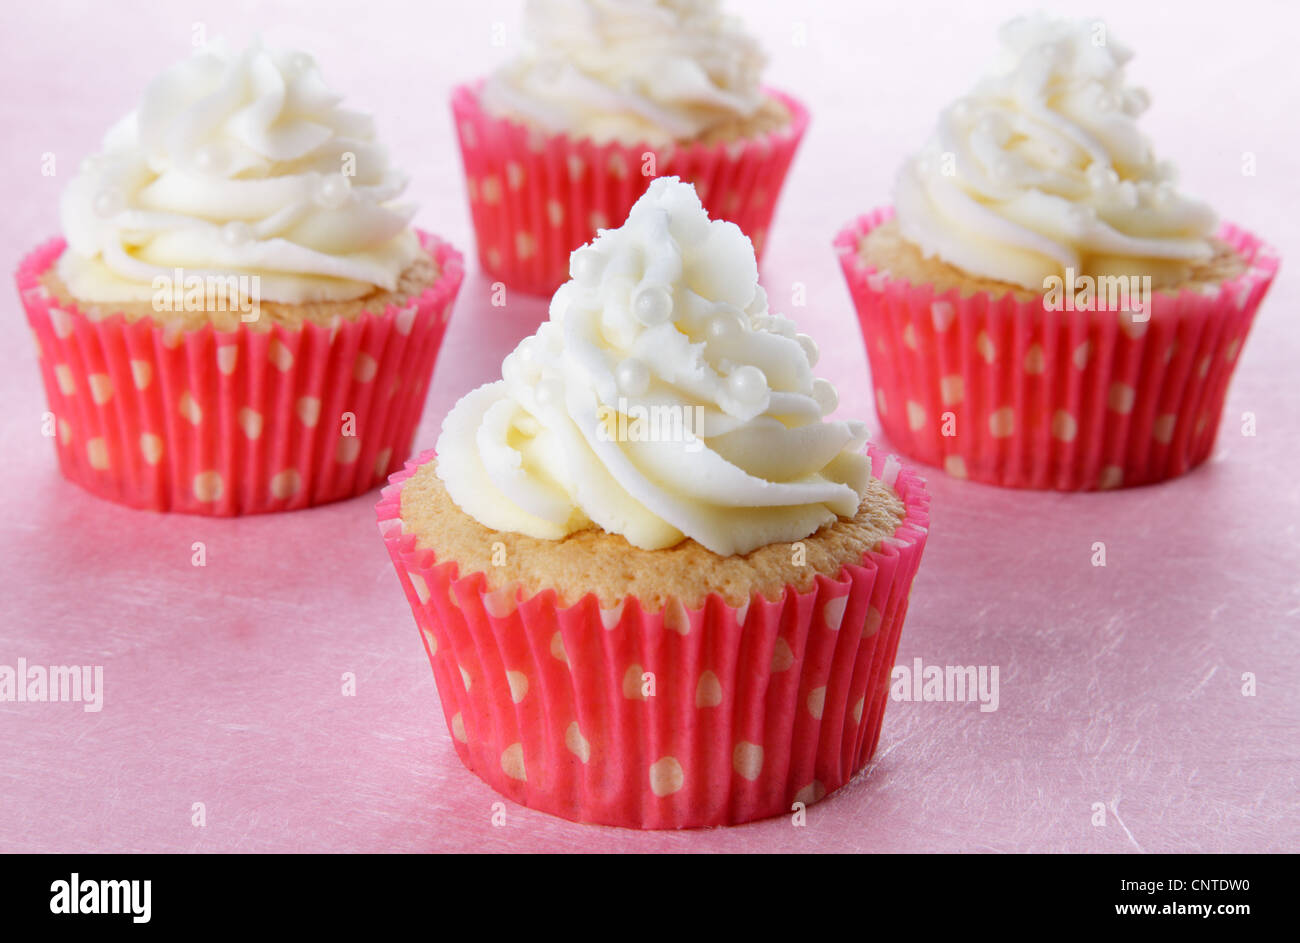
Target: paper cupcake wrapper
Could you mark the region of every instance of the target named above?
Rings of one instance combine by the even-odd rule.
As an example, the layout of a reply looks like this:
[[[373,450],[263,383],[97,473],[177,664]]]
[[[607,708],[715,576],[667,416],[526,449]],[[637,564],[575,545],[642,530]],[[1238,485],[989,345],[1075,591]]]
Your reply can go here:
[[[865,338],[880,421],[890,443],[910,457],[941,468],[953,476],[1009,487],[1064,490],[1103,489],[1162,481],[1188,471],[1211,455],[1228,386],[1253,318],[1279,267],[1276,253],[1253,235],[1227,224],[1218,235],[1249,260],[1244,273],[1209,292],[1154,293],[1147,320],[1117,311],[1045,311],[1041,298],[1024,301],[981,293],[963,299],[956,288],[942,293],[880,272],[862,262],[857,250],[863,236],[892,217],[892,209],[879,209],[840,232],[835,242]]]
[[[776,132],[727,143],[654,148],[613,143],[598,146],[589,140],[543,133],[519,123],[487,114],[479,105],[479,82],[453,90],[452,108],[461,147],[480,262],[484,271],[510,288],[547,296],[568,279],[570,253],[595,237],[598,229],[619,226],[654,176],[678,176],[694,185],[711,217],[734,221],[751,239],[760,258],[783,182],[808,122],[808,112],[798,101],[780,92],[768,90],[793,116],[788,126]]]
[[[572,820],[646,829],[679,828],[733,824],[790,812],[795,801],[811,804],[844,784],[869,761],[879,736],[898,639],[928,529],[928,496],[918,475],[872,448],[873,466],[905,501],[906,517],[892,538],[832,579],[819,575],[806,593],[789,586],[777,603],[756,595],[746,606],[729,606],[715,593],[697,610],[672,601],[661,611],[648,612],[631,596],[613,609],[602,609],[593,593],[570,607],[560,607],[552,590],[523,599],[509,591],[488,591],[484,572],[459,575],[457,565],[415,547],[415,535],[403,532],[399,516],[401,484],[435,454],[426,451],[393,478],[377,508],[380,528],[425,643],[454,745],[464,764],[500,793],[524,805]]]
[[[36,340],[60,466],[66,478],[98,496],[137,508],[224,516],[296,509],[356,496],[378,485],[408,457],[440,344],[463,273],[461,254],[434,236],[419,234],[440,269],[435,283],[407,304],[325,327],[309,323],[297,330],[275,325],[269,331],[198,329],[183,332],[146,318],[129,323],[121,313],[97,319],[51,297],[39,280],[65,249],[61,238],[42,245],[23,261],[17,275],[19,293]]]

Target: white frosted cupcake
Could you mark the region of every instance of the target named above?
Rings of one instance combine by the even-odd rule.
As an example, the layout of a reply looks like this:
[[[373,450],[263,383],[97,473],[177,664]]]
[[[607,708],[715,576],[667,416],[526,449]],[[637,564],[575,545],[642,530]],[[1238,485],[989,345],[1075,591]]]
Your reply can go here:
[[[573,819],[651,829],[728,824],[786,812],[794,801],[810,803],[839,787],[868,761],[879,733],[898,636],[926,535],[928,501],[921,480],[866,444],[863,424],[827,418],[838,402],[833,386],[813,373],[818,346],[767,307],[751,245],[734,224],[709,219],[690,185],[660,178],[634,206],[626,222],[573,254],[571,279],[554,294],[548,321],[504,360],[501,379],[464,395],[446,418],[437,446],[397,476],[379,508],[381,526],[431,659],[449,728],[462,760],[492,786],[522,803]]]
[[[525,44],[519,54],[485,80],[457,88],[452,101],[461,143],[481,263],[491,276],[522,290],[549,295],[567,278],[568,253],[623,218],[654,176],[674,175],[694,184],[712,215],[736,222],[762,252],[781,186],[808,119],[806,108],[789,96],[761,86],[765,55],[738,20],[724,13],[718,0],[529,0],[525,9]]]
[[[410,226],[415,207],[399,202],[407,178],[391,165],[368,116],[342,108],[309,55],[255,45],[237,53],[216,42],[171,68],[149,85],[138,108],[110,129],[101,152],[87,159],[62,196],[64,236],[33,251],[18,273],[19,289],[39,347],[50,409],[57,418],[59,461],[65,476],[96,494],[136,507],[227,515],[303,507],[363,493],[385,477],[406,456],[462,270],[460,256],[449,245]]]
[[[903,452],[957,476],[1012,487],[1085,490],[1144,484],[1182,474],[1211,454],[1228,385],[1253,317],[1277,269],[1276,255],[1255,236],[1217,220],[1210,207],[1177,191],[1169,162],[1160,161],[1138,125],[1149,96],[1128,83],[1123,69],[1131,54],[1096,20],[1062,20],[1041,16],[1013,20],[1000,31],[1001,55],[987,76],[942,112],[931,140],[899,170],[893,208],[874,211],[843,230],[836,242],[865,337],[882,428]]]

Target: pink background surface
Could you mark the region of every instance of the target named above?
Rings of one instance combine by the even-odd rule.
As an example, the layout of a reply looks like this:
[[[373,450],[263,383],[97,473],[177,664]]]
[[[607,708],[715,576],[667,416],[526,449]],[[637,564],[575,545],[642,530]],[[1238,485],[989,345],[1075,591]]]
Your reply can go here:
[[[455,757],[419,637],[374,524],[375,494],[318,510],[229,521],[136,512],[98,501],[63,480],[40,427],[44,404],[33,347],[12,288],[0,319],[0,663],[102,664],[106,696],[100,714],[73,704],[0,703],[0,851],[547,850],[574,851],[1300,851],[1300,535],[1298,333],[1294,325],[1300,172],[1293,116],[1300,110],[1291,40],[1300,21],[1287,4],[1237,4],[1091,3],[1074,11],[1107,15],[1113,34],[1139,52],[1129,75],[1153,94],[1145,125],[1161,155],[1178,161],[1184,186],[1278,247],[1284,266],[1242,356],[1213,460],[1185,478],[1157,487],[1097,495],[1014,493],[930,475],[934,525],[898,656],[903,663],[1000,666],[1000,709],[982,714],[974,704],[892,702],[876,758],[864,775],[810,811],[806,829],[781,819],[723,831],[646,834],[571,824],[508,803],[505,827],[490,824],[496,796]],[[467,5],[369,2],[361,22],[341,3],[27,3],[6,9],[0,52],[0,119],[9,136],[0,154],[0,255],[8,265],[57,230],[57,195],[110,122],[133,106],[151,75],[188,51],[193,23],[242,43],[254,32],[310,50],[351,105],[373,111],[397,161],[411,171],[419,223],[471,253],[472,236],[446,100],[452,83],[487,71],[517,38],[518,3],[495,0]],[[775,304],[822,343],[820,372],[839,385],[842,415],[875,419],[863,351],[830,240],[850,217],[887,201],[893,170],[989,57],[994,28],[1012,4],[806,3],[733,2],[772,53],[770,80],[808,102],[814,119],[777,213],[762,276]],[[544,317],[544,302],[517,297],[498,309],[472,259],[415,444],[431,446],[443,414],[463,391],[498,374],[501,356]],[[191,566],[192,542],[207,544],[207,567]],[[1093,542],[1106,542],[1108,566],[1091,566]],[[1257,675],[1258,696],[1241,695],[1243,672]],[[356,697],[341,696],[342,673],[356,673]],[[807,307],[789,306],[795,283],[807,286]],[[1245,411],[1256,414],[1257,436],[1239,434]],[[194,802],[206,804],[207,827],[190,824]],[[41,176],[44,153],[56,154],[57,176]],[[1104,828],[1091,824],[1096,802],[1109,807]],[[1255,154],[1257,175],[1242,174],[1243,152]]]

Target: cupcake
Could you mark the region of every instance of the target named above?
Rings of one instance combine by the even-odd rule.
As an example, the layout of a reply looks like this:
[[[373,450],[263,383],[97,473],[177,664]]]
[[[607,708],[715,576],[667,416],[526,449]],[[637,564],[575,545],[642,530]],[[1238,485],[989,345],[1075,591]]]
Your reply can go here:
[[[221,516],[292,509],[355,496],[382,482],[407,457],[450,309],[462,277],[462,257],[446,243],[409,225],[415,208],[399,202],[406,178],[391,166],[368,116],[342,108],[308,55],[254,45],[240,53],[213,43],[165,72],[147,88],[139,108],[108,131],[101,153],[87,159],[62,196],[63,238],[44,243],[24,259],[17,274],[19,293],[35,337],[63,475],[92,493],[133,507]]]
[[[788,812],[796,802],[811,803],[846,783],[871,758],[879,733],[899,634],[927,533],[928,499],[921,479],[867,443],[862,423],[825,419],[838,403],[833,386],[813,375],[818,346],[767,307],[751,243],[732,222],[710,221],[691,185],[660,177],[634,205],[625,224],[572,254],[571,279],[555,293],[547,321],[503,360],[502,379],[465,394],[446,417],[436,446],[395,475],[377,510],[382,532],[424,640],[455,747],[463,762],[497,791],[528,806],[574,820],[640,828],[676,828],[732,824]]]
[[[456,88],[452,98],[481,265],[491,278],[528,293],[551,295],[568,276],[569,254],[605,228],[620,223],[654,177],[674,175],[693,183],[712,215],[737,222],[761,253],[783,181],[809,119],[805,108],[791,97],[759,85],[765,58],[757,43],[713,0],[528,0],[524,23],[526,42],[521,54],[486,79]]]
[[[1277,255],[1256,237],[1232,224],[1218,224],[1211,208],[1176,191],[1170,166],[1157,160],[1136,122],[1149,103],[1145,92],[1125,84],[1124,67],[1131,53],[1112,39],[1101,22],[1032,18],[1012,20],[1001,29],[1002,59],[993,71],[943,112],[931,140],[900,169],[893,206],[863,216],[839,234],[836,244],[865,338],[881,424],[889,440],[906,454],[958,477],[1011,487],[1069,490],[1105,489],[1160,481],[1184,473],[1211,455],[1228,384],[1258,306],[1277,272]]]

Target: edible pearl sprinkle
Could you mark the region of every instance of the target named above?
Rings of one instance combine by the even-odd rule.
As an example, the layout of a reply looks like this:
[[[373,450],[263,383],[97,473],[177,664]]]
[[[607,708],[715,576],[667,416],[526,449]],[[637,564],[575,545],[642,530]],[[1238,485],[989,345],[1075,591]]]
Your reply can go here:
[[[653,326],[667,322],[671,318],[673,311],[673,301],[671,296],[665,288],[658,286],[651,286],[642,289],[637,293],[633,301],[633,311],[638,320],[644,325]]]
[[[615,370],[615,378],[621,392],[629,396],[639,396],[648,391],[650,380],[650,373],[645,364],[638,360],[630,358],[621,362]]]
[[[316,198],[318,203],[329,209],[336,209],[343,205],[347,199],[350,189],[350,182],[341,174],[332,174],[321,179],[317,187]]]
[[[571,256],[570,263],[570,273],[572,278],[585,285],[592,286],[599,278],[604,266],[604,257],[597,251],[589,247],[577,249]]]
[[[766,377],[760,369],[751,365],[744,365],[733,372],[727,379],[728,388],[732,395],[739,401],[752,404],[761,401],[767,390],[767,382]]]
[[[817,378],[813,380],[812,393],[813,398],[817,403],[823,416],[833,412],[838,405],[838,395],[833,385],[825,379]]]
[[[810,367],[815,366],[819,359],[819,349],[817,344],[809,335],[800,333],[796,335],[796,339],[803,351]]]
[[[124,209],[125,200],[120,190],[113,188],[102,191],[96,195],[93,205],[96,214],[102,217],[112,217]]]
[[[229,246],[238,246],[250,242],[253,237],[252,228],[245,222],[236,220],[226,223],[222,228],[221,234],[223,242]]]

